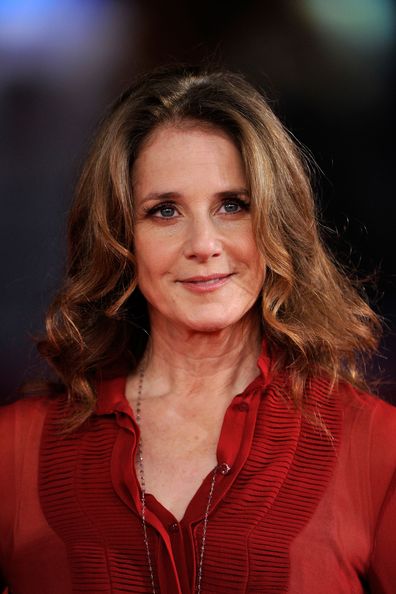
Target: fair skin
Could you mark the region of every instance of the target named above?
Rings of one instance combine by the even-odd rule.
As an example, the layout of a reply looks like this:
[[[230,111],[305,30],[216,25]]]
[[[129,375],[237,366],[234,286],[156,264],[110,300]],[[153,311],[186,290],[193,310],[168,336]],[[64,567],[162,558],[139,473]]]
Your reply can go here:
[[[245,172],[239,151],[229,137],[222,130],[190,124],[181,126],[164,126],[157,129],[145,143],[134,165],[133,178],[136,215],[135,246],[139,287],[148,302],[151,330],[150,344],[144,361],[145,375],[142,393],[141,422],[146,489],[180,520],[188,504],[204,479],[217,463],[216,448],[225,412],[233,396],[241,392],[258,374],[256,363],[260,348],[260,336],[256,313],[252,310],[263,284],[265,267],[254,240]],[[127,399],[135,407],[138,384],[137,373],[127,379]]]

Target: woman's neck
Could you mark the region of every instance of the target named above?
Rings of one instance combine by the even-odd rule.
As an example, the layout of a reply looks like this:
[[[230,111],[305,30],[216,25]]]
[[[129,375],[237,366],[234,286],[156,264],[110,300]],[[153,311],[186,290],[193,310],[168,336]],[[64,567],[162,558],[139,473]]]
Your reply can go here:
[[[183,331],[173,327],[171,330],[157,327],[152,328],[151,339],[143,363],[145,371],[145,398],[166,398],[176,402],[179,398],[197,402],[213,394],[220,398],[226,398],[243,390],[258,375],[257,360],[261,346],[261,339],[259,331],[259,324],[245,321],[238,326],[215,332],[200,333]],[[131,376],[128,383],[130,390],[134,391],[136,376]]]

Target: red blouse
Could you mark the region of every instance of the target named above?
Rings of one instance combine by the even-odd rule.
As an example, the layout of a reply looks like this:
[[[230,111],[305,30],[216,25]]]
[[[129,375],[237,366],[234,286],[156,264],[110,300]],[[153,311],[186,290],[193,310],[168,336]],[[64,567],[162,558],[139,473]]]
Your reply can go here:
[[[396,408],[345,385],[329,397],[327,381],[320,379],[313,381],[307,393],[306,417],[295,411],[287,399],[287,378],[280,375],[270,380],[265,355],[259,358],[260,375],[243,392],[233,398],[226,412],[217,451],[219,465],[208,522],[202,580],[202,594],[242,593],[345,594],[369,592],[379,594],[396,593]],[[141,521],[140,489],[133,466],[139,432],[131,409],[124,395],[125,377],[102,383],[96,413],[78,430],[62,438],[56,431],[65,406],[64,398],[28,398],[0,410],[1,459],[0,464],[0,567],[3,588],[8,585],[13,594],[112,594],[152,592]],[[147,496],[147,524],[157,592],[163,594],[194,593],[204,517],[212,473],[202,483],[180,523],[152,495]],[[332,434],[332,440],[308,419],[319,415]]]

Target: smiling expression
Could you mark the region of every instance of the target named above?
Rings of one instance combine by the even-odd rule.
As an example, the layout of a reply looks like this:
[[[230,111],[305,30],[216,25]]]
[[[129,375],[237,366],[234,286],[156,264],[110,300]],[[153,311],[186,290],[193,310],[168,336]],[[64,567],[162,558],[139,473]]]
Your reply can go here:
[[[248,190],[241,155],[232,140],[222,130],[186,125],[182,127],[164,126],[156,129],[142,149],[133,167],[133,187],[136,213],[135,250],[139,288],[147,300],[152,328],[163,322],[192,331],[205,332],[217,331],[240,323],[255,303],[262,287],[265,267],[256,245],[253,233]]]

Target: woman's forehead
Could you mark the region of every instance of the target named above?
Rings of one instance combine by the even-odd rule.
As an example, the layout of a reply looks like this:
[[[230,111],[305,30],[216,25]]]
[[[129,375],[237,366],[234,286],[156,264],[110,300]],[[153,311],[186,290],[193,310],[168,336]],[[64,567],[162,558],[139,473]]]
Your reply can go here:
[[[138,186],[146,192],[155,193],[177,192],[195,185],[203,188],[207,185],[214,192],[226,191],[231,187],[246,188],[244,167],[241,156],[235,145],[226,134],[219,130],[185,129],[167,127],[159,130],[148,145],[142,150],[134,164],[133,173],[134,187]]]

